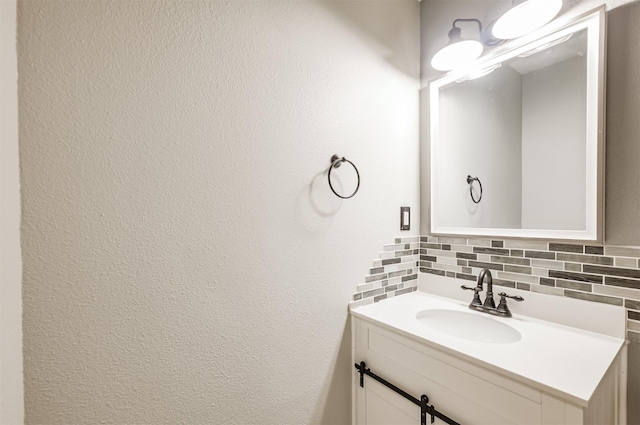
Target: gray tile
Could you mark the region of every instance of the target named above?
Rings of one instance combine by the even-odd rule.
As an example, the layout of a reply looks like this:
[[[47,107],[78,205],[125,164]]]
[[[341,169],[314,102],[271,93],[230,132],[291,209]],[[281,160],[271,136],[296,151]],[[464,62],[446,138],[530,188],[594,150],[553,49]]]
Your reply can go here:
[[[605,285],[610,285],[623,287],[636,289],[640,289],[640,280],[627,279],[623,278],[607,276],[605,278]]]
[[[587,293],[565,289],[564,295],[568,297],[590,301],[592,301],[609,304],[613,305],[622,306],[622,299]]]
[[[409,288],[406,288],[399,290],[395,292],[395,296],[396,296],[412,292],[413,290],[413,288],[411,287],[407,287]]]
[[[587,283],[557,279],[556,282],[556,286],[561,288],[577,290],[585,292],[592,292],[592,285]]]
[[[384,293],[384,289],[382,288],[379,288],[377,289],[363,292],[362,298],[368,298],[374,296],[380,295]]]
[[[447,271],[446,273],[446,277],[454,278],[456,277],[456,273],[455,272]]]
[[[430,243],[421,243],[420,248],[433,249],[441,249],[441,245],[440,244]]]
[[[454,251],[459,252],[463,252],[470,253],[473,251],[473,247],[472,246],[464,245],[451,245],[451,249]]]
[[[404,276],[400,279],[402,279],[402,282],[404,282],[417,279],[417,274],[411,274],[413,275]]]
[[[518,258],[503,256],[491,256],[491,261],[494,262],[499,263],[512,264],[526,266],[530,266],[531,264],[531,260],[529,259],[522,258]]]
[[[525,275],[506,272],[502,272],[498,271],[496,276],[500,279],[510,280],[515,281],[519,281],[524,283],[537,284],[539,283],[539,278],[535,276]],[[495,283],[495,278],[494,281]]]
[[[428,237],[420,237],[420,242],[426,242],[428,241]]]
[[[636,332],[640,332],[640,322],[633,321],[631,320],[627,320],[627,330],[633,331]]]
[[[382,280],[381,282],[381,286],[384,287],[386,287],[389,283],[389,281],[387,280]]]
[[[469,253],[456,252],[456,258],[471,260],[477,260],[477,254]]]
[[[385,293],[392,292],[392,291],[396,291],[398,288],[398,286],[396,285],[391,285],[386,287],[385,288]]]
[[[456,277],[459,279],[462,279],[471,281],[475,282],[476,280],[476,276],[470,274],[462,273],[456,273]]]
[[[483,239],[469,238],[467,243],[468,245],[479,246],[490,247],[492,242],[488,239]]]
[[[437,260],[436,256],[426,255],[420,255],[420,260],[423,261],[427,261],[436,262]]]
[[[565,263],[565,265],[564,269],[567,271],[582,272],[582,265],[578,263]]]
[[[521,290],[530,291],[530,284],[519,282],[517,282],[517,289]]]
[[[604,253],[604,247],[600,246],[585,246],[585,252],[586,254],[590,254],[603,255]]]
[[[536,276],[547,277],[548,277],[549,270],[548,269],[540,268],[534,268],[536,267],[532,268],[532,274]]]
[[[362,299],[362,293],[357,293],[353,295],[353,301],[357,301]]]
[[[558,251],[574,253],[583,253],[584,251],[584,246],[582,245],[565,244],[557,243],[550,243],[549,246],[549,250],[552,251]]]
[[[539,241],[529,240],[505,240],[505,248],[513,248],[535,250],[548,250],[548,243]]]
[[[627,338],[631,341],[635,343],[640,343],[640,333],[635,332],[631,331],[627,331]]]
[[[640,312],[630,311],[628,311],[628,319],[635,320],[636,320],[640,321]]]
[[[365,282],[367,283],[385,279],[389,276],[385,273],[381,273],[383,274],[379,274],[365,277]]]
[[[596,285],[593,289],[595,293],[617,297],[640,301],[640,291],[632,288],[627,288],[616,286],[611,286],[606,284],[604,285]]]
[[[387,294],[382,294],[384,295],[377,296],[374,298],[374,302],[378,302],[387,298]]]
[[[550,269],[563,270],[564,266],[565,265],[561,262],[551,260],[537,259],[532,259],[530,264],[534,267],[538,267]]]
[[[432,268],[433,265],[432,262],[420,261],[418,265],[416,266],[421,267],[428,268]]]
[[[613,258],[609,257],[589,255],[575,254],[570,254],[558,252],[557,256],[557,260],[559,261],[576,262],[593,264],[613,266]]]
[[[499,286],[507,287],[510,288],[514,288],[516,287],[516,283],[514,281],[501,279],[493,279],[493,284]]]
[[[434,250],[431,249],[427,250],[428,255],[433,255],[441,257],[449,257],[454,258],[456,257],[456,253],[451,251],[439,250]]]
[[[556,278],[564,279],[583,282],[598,283],[602,283],[603,279],[602,276],[580,273],[568,272],[564,271],[550,270],[549,273],[549,277]]]
[[[362,292],[370,290],[374,288],[374,284],[372,283],[365,283],[361,284],[358,284],[356,288],[357,293],[358,292]]]
[[[413,250],[404,250],[400,251],[396,251],[395,253],[395,258],[405,256],[412,255],[414,254]]]
[[[374,274],[384,273],[384,267],[379,267],[375,268],[371,268],[369,272],[370,275],[376,275]]]
[[[462,272],[468,274],[472,274],[472,268],[468,267],[462,267]]]
[[[541,277],[540,280],[540,285],[547,286],[551,286],[551,287],[555,286],[555,279]]]
[[[509,250],[507,249],[496,248],[474,247],[473,250],[474,253],[489,254],[508,256],[509,254]]]
[[[502,271],[503,269],[503,265],[501,264],[489,263],[474,261],[469,261],[468,264],[471,267],[486,268],[492,270],[498,270]]]
[[[383,266],[391,264],[396,264],[401,262],[400,258],[391,258],[393,259],[388,259],[382,260],[382,264]]]
[[[446,237],[438,237],[438,242],[440,243],[453,244],[465,245],[467,244],[467,240],[466,238]]]
[[[530,258],[535,258],[551,260],[555,260],[555,256],[556,256],[555,252],[532,251],[525,251],[525,257]]]
[[[544,294],[560,296],[564,296],[564,291],[563,289],[554,287],[537,285],[532,285],[531,288],[531,292],[543,293]]]
[[[408,272],[405,270],[397,270],[399,271],[390,272],[388,273],[388,277],[391,278],[405,275]]]
[[[615,257],[615,259],[614,263],[616,267],[637,268],[638,264],[638,259],[633,258]]]
[[[460,266],[466,267],[468,264],[467,260],[457,260],[457,265]]]
[[[499,240],[492,240],[491,243],[491,247],[498,248],[503,248],[504,246],[504,242]]]
[[[626,277],[640,279],[640,270],[636,269],[629,269],[609,267],[588,265],[586,263],[583,267],[583,271],[589,273],[597,273],[606,275],[610,275]]]
[[[451,251],[451,245],[447,244],[441,244],[442,248],[440,249],[444,250]]]
[[[614,256],[629,257],[640,257],[640,248],[633,248],[613,246],[605,246],[604,251],[606,255]]]
[[[513,265],[505,265],[504,270],[504,271],[517,273],[526,274],[532,274],[532,270],[530,267],[526,267]]]
[[[491,255],[487,254],[476,254],[478,255],[478,259],[476,260],[483,262],[491,262]]]
[[[625,300],[625,307],[629,309],[640,310],[640,301],[628,300],[629,299]]]
[[[523,257],[524,255],[524,251],[519,249],[511,249],[510,251],[510,255],[513,257]]]

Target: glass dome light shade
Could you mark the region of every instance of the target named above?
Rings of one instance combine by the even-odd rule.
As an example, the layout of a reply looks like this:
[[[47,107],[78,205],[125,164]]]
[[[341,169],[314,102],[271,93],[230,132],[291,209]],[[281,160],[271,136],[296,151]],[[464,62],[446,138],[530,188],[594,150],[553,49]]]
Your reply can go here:
[[[502,39],[513,39],[527,34],[543,26],[552,20],[558,13],[562,7],[562,0],[526,0],[514,6],[499,18],[493,25],[492,30],[492,34],[495,38]]]
[[[431,61],[431,66],[438,71],[449,71],[469,64],[478,58],[483,53],[483,45],[479,41],[473,40],[462,40],[462,39],[449,44],[437,52],[433,57]]]

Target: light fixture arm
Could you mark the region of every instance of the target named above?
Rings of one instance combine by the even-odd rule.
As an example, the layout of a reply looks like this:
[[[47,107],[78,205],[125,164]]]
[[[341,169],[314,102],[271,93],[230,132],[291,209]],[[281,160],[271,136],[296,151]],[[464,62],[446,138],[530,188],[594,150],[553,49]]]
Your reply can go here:
[[[482,24],[480,20],[473,18],[458,18],[453,21],[452,28],[448,34],[450,40],[461,38],[461,30],[456,24],[460,22],[473,22],[477,23],[480,37],[480,41],[486,46],[493,47],[501,44],[506,40],[497,39],[491,35],[491,31],[483,30]],[[491,25],[490,23],[489,28],[490,30]]]

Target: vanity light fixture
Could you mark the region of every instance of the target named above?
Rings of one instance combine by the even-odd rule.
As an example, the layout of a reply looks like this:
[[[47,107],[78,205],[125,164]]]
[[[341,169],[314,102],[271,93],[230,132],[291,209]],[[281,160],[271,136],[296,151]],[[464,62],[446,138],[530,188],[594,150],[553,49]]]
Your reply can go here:
[[[520,37],[540,28],[552,20],[558,13],[562,7],[562,0],[513,0],[513,6],[496,21],[492,26],[492,33],[494,37],[501,39],[512,39]]]
[[[447,71],[465,66],[477,59],[482,53],[485,45],[492,46],[499,44],[504,40],[497,40],[483,33],[481,22],[477,19],[457,19],[453,21],[452,27],[448,34],[449,38],[449,43],[435,54],[431,61],[431,66],[435,69],[441,71]],[[460,22],[476,22],[479,28],[480,38],[483,42],[473,39],[464,39],[461,35],[461,28],[455,25]]]
[[[449,71],[467,66],[480,57],[485,46],[498,46],[508,39],[518,38],[535,30],[545,25],[555,17],[562,7],[562,0],[513,0],[513,6],[504,14],[495,21],[491,22],[484,32],[481,23],[478,19],[455,19],[451,29],[448,34],[449,38],[448,44],[437,52],[431,60],[431,66],[435,69],[441,71]],[[476,22],[479,29],[479,40],[462,38],[460,28],[455,25],[460,22]]]

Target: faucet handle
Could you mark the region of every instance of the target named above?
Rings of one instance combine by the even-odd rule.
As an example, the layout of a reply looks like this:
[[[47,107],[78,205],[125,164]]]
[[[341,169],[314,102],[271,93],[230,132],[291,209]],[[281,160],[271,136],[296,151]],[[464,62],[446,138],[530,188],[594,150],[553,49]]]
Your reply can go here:
[[[471,305],[475,305],[480,306],[482,305],[479,294],[482,290],[482,288],[478,286],[474,287],[470,287],[466,285],[461,285],[462,290],[473,290],[474,292],[474,296]]]
[[[506,302],[505,298],[509,298],[519,302],[524,301],[524,298],[518,295],[514,296],[509,295],[504,292],[502,292],[498,294],[501,298],[501,302],[504,300],[506,304]]]
[[[502,315],[507,317],[511,317],[512,316],[511,312],[508,307],[507,304],[506,298],[510,298],[515,300],[519,302],[524,301],[524,298],[520,296],[513,296],[509,295],[504,292],[502,292],[498,294],[500,296],[500,300],[499,304],[497,308],[498,312]]]

